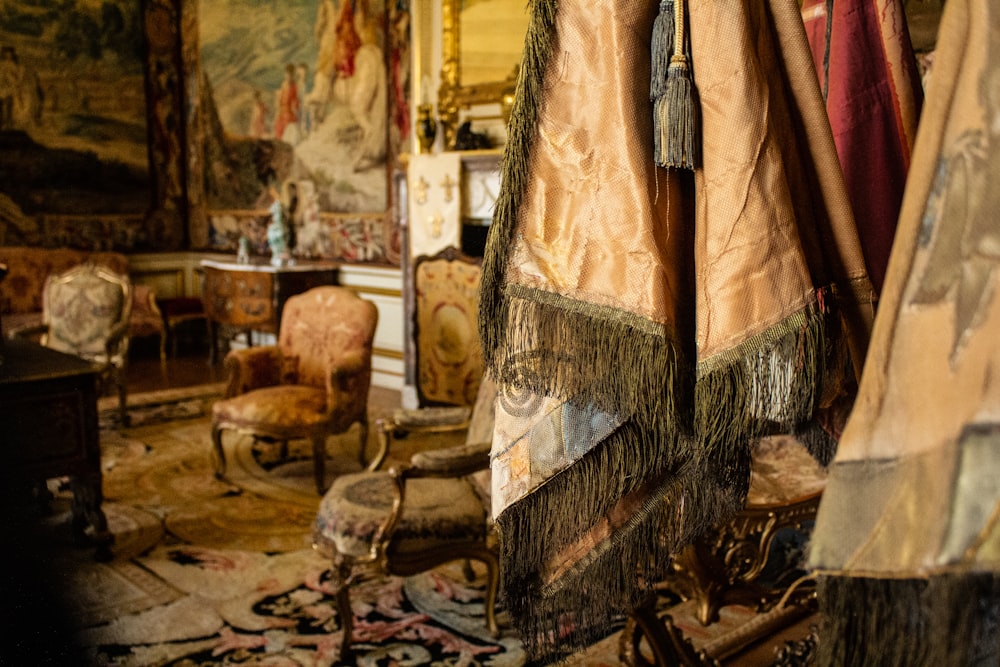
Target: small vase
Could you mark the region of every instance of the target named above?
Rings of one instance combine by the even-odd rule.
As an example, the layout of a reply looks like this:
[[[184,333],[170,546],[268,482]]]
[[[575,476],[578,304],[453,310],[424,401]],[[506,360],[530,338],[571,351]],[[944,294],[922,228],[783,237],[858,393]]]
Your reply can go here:
[[[437,123],[433,115],[433,107],[429,104],[420,104],[417,109],[417,117],[416,130],[420,153],[429,153],[434,143],[437,132]]]

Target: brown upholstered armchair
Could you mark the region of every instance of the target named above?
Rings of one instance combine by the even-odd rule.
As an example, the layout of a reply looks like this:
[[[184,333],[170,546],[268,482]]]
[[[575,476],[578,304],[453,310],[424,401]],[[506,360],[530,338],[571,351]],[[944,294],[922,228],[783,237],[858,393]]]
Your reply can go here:
[[[229,374],[226,398],[215,403],[212,410],[212,437],[217,478],[224,476],[226,464],[221,433],[228,430],[276,440],[286,444],[288,440],[306,438],[312,442],[315,483],[319,494],[325,490],[326,441],[329,435],[344,433],[356,422],[360,425],[359,461],[365,465],[365,445],[368,433],[367,404],[370,385],[372,349],[378,317],[377,306],[344,287],[322,286],[289,298],[285,305],[276,345],[229,351],[224,362]]]
[[[367,471],[338,477],[323,497],[313,529],[314,547],[332,560],[334,581],[342,628],[341,659],[349,655],[353,625],[350,597],[351,585],[382,574],[409,576],[455,560],[467,560],[466,574],[471,578],[470,560],[484,563],[487,572],[484,608],[485,624],[494,637],[498,635],[495,611],[499,572],[496,542],[489,511],[489,456],[494,420],[495,384],[484,379],[480,386],[464,445],[422,449],[413,455],[408,464],[391,467],[389,471]],[[387,433],[407,432],[399,424]]]
[[[117,390],[122,425],[128,424],[125,376],[128,357],[129,337],[129,322],[132,305],[132,284],[127,276],[118,274],[106,267],[93,263],[83,263],[63,272],[49,275],[44,282],[42,298],[42,324],[13,330],[11,335],[40,340],[41,344],[58,351],[79,356],[100,366],[102,383],[113,383]]]

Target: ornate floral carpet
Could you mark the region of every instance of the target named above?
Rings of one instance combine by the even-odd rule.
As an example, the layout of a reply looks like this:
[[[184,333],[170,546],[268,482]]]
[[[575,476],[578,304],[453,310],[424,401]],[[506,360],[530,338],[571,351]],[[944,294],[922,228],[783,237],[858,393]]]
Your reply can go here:
[[[101,413],[105,509],[115,540],[111,562],[95,562],[92,548],[73,544],[69,525],[71,497],[63,480],[50,480],[51,512],[32,525],[43,551],[41,559],[61,617],[65,618],[81,665],[153,665],[453,665],[514,666],[526,663],[519,641],[501,612],[502,636],[494,640],[487,635],[482,617],[484,576],[468,583],[457,564],[408,578],[387,577],[358,586],[353,593],[355,657],[351,662],[339,661],[340,626],[328,581],[328,563],[310,548],[310,528],[319,500],[313,488],[309,451],[292,446],[289,458],[281,461],[268,445],[230,434],[225,441],[229,463],[226,481],[215,480],[210,469],[208,408],[221,390],[220,384],[130,397],[132,425],[126,429],[117,423],[114,402],[102,400]],[[328,475],[356,469],[354,430],[330,441]],[[570,662],[579,665],[618,665],[616,638],[612,636]],[[409,457],[405,444],[392,458]]]

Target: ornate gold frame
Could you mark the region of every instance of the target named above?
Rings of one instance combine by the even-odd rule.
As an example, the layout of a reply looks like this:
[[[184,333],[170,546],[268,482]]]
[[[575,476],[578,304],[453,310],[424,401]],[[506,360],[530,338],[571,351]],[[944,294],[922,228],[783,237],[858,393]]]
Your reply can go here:
[[[461,41],[459,17],[461,0],[442,0],[442,56],[441,79],[438,95],[438,118],[443,131],[446,151],[453,146],[461,109],[465,109],[477,104],[501,103],[505,94],[513,90],[516,78],[512,77],[505,80],[464,86],[461,81],[460,45]]]

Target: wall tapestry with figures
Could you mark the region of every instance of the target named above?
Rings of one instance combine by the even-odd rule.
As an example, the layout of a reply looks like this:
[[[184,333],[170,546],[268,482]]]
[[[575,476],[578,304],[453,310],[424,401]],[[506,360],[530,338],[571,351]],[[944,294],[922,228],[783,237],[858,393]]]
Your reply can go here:
[[[409,0],[184,0],[185,65],[188,72],[188,191],[193,246],[232,252],[244,237],[258,254],[267,254],[266,231],[274,201],[280,199],[290,231],[293,256],[396,265],[400,257],[400,232],[393,212],[393,174],[397,169],[401,145],[409,136]],[[190,48],[191,35],[197,35],[197,49]]]
[[[178,249],[187,242],[181,209],[185,205],[180,167],[181,158],[178,53],[176,0],[33,0],[0,0],[0,245],[59,246],[127,251]]]

